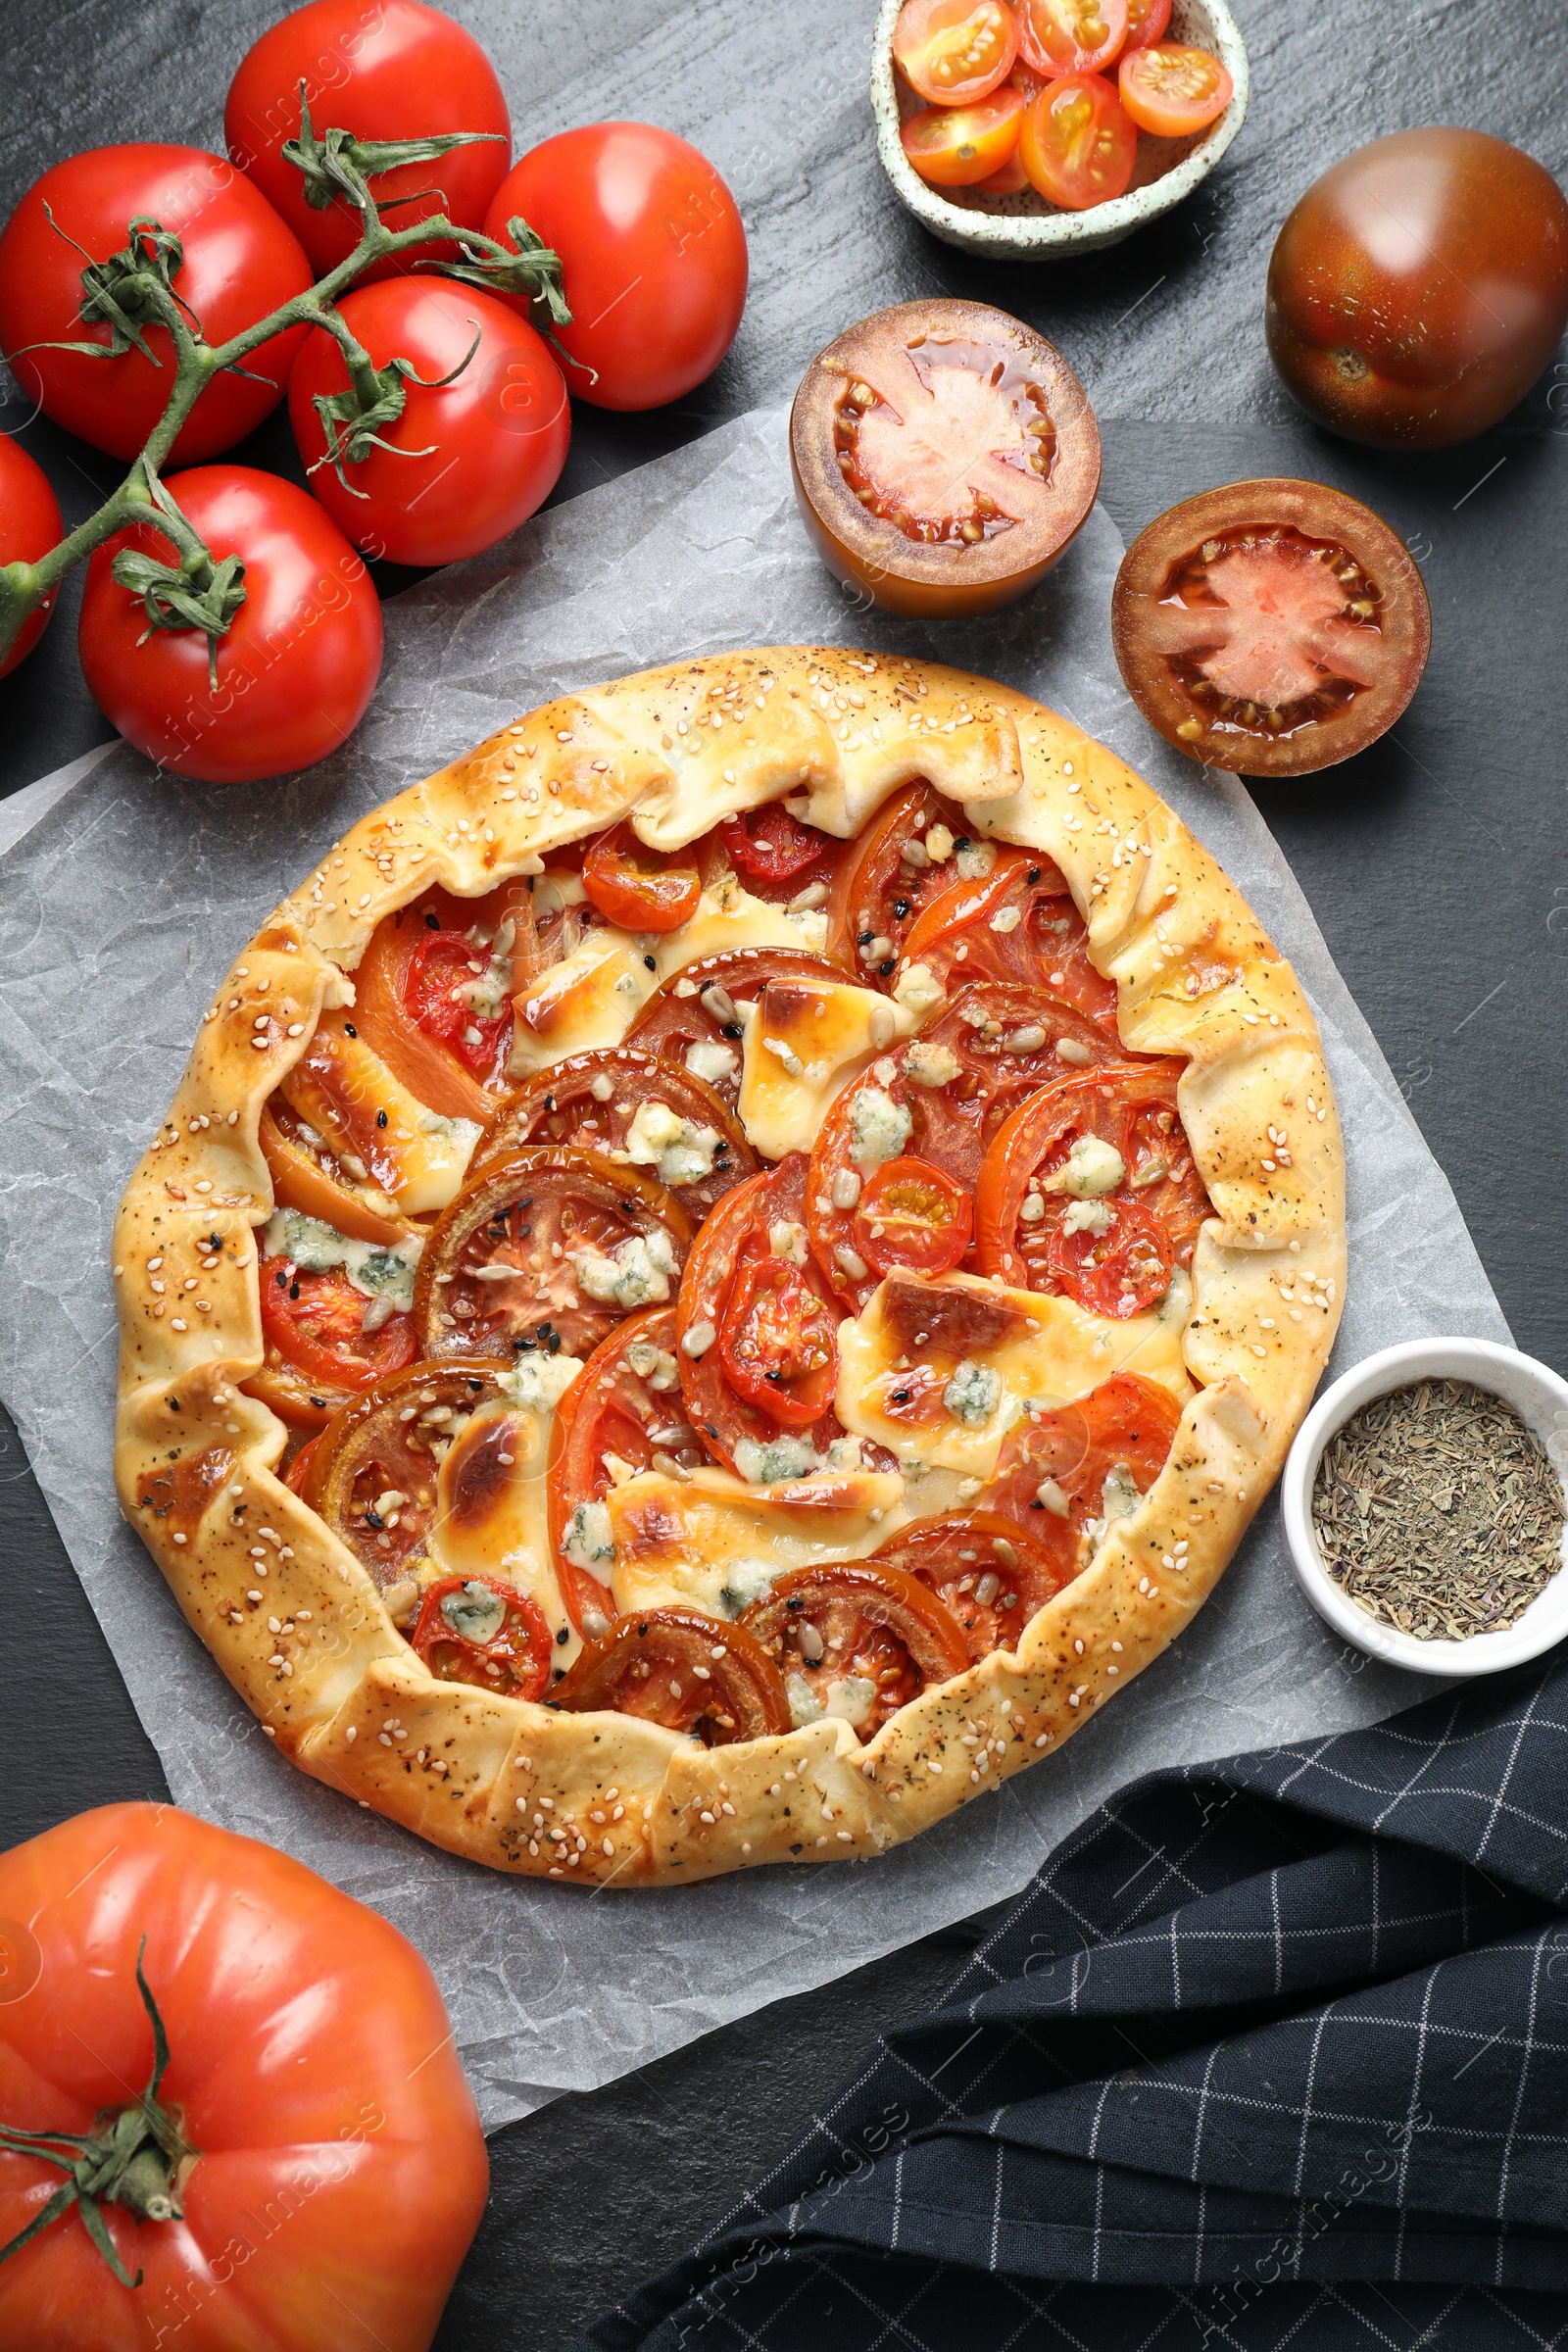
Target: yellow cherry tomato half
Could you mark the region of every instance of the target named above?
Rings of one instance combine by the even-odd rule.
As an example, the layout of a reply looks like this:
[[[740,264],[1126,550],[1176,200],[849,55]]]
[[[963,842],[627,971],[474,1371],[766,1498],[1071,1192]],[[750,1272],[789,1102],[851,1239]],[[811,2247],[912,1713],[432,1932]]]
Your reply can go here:
[[[1137,131],[1106,77],[1094,74],[1063,78],[1048,84],[1027,108],[1019,135],[1018,151],[1029,179],[1041,194],[1064,209],[1082,211],[1122,194],[1130,182],[1136,157]]]
[[[1206,127],[1222,114],[1233,96],[1233,77],[1219,59],[1202,50],[1183,44],[1161,43],[1123,56],[1117,73],[1121,104],[1139,128],[1160,136],[1185,137]]]
[[[1008,74],[1016,56],[1019,33],[1008,0],[906,0],[894,32],[893,46],[896,63],[914,90],[931,105],[965,106],[987,95]]]
[[[930,108],[905,122],[901,133],[904,149],[914,169],[926,181],[938,186],[967,186],[987,179],[1005,164],[1016,149],[1025,109],[1021,92],[1004,85],[971,106]]]

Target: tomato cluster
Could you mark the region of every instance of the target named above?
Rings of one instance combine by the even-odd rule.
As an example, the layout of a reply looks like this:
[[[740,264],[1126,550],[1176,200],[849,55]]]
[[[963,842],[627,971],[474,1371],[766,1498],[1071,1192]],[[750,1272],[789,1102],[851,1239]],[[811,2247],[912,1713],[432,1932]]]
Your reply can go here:
[[[353,1021],[328,1015],[261,1122],[277,1203],[366,1244],[418,1247],[411,1302],[392,1309],[344,1267],[305,1270],[276,1244],[260,1267],[267,1362],[250,1384],[294,1429],[290,1481],[358,1553],[413,1646],[436,1675],[572,1709],[616,1706],[720,1744],[836,1710],[866,1739],[924,1687],[1007,1644],[1088,1557],[1113,1469],[1146,1490],[1165,1459],[1179,1407],[1168,1392],[1123,1373],[1064,1412],[1030,1416],[968,1509],[906,1530],[868,1556],[796,1570],[727,1616],[613,1601],[612,1509],[617,1490],[651,1470],[684,1482],[718,1470],[768,1490],[815,1481],[892,1468],[894,1457],[839,1419],[840,1326],[887,1283],[928,1302],[928,1283],[955,1270],[1063,1298],[1113,1323],[1150,1310],[1189,1263],[1208,1200],[1180,1127],[1175,1061],[1128,1055],[1064,877],[1045,856],[974,839],[961,808],[919,779],[896,791],[852,842],[834,840],[776,804],[725,821],[684,850],[655,855],[622,823],[477,900],[431,889],[378,926],[359,968]],[[841,1000],[847,982],[889,997],[918,968],[928,995],[923,1019],[898,1044],[895,1007],[867,1030],[888,1038],[832,1100],[809,1150],[760,1156],[738,1117],[748,1024]],[[504,1521],[507,1477],[532,1444],[508,1387],[520,1363],[537,1386],[558,1356],[584,1359],[556,1401],[547,1482],[555,1620],[488,1561],[483,1531]],[[754,946],[687,960],[678,936],[709,889],[820,906],[822,949]],[[549,1057],[550,1023],[624,941],[664,973],[615,1042]],[[409,1100],[482,1129],[444,1207],[412,1209]],[[973,1291],[955,1288],[906,1386],[932,1411],[969,1344]],[[467,1527],[464,1571],[430,1538]],[[1084,1153],[1098,1155],[1093,1200],[1077,1180]],[[668,1534],[651,1502],[650,1541]]]
[[[906,85],[926,106],[902,123],[902,144],[915,171],[932,185],[1008,194],[1030,187],[1060,209],[1084,210],[1121,195],[1133,179],[1140,132],[1164,140],[1190,139],[1218,119],[1233,98],[1233,80],[1221,61],[1202,49],[1165,40],[1171,0],[906,0],[894,32],[894,58]],[[1169,165],[1155,162],[1149,176]]]
[[[22,199],[0,238],[0,342],[24,393],[54,419],[112,456],[136,459],[163,416],[173,380],[172,335],[137,292],[138,266],[160,256],[181,311],[210,348],[303,298],[359,244],[363,219],[342,191],[317,206],[289,144],[346,130],[368,150],[368,185],[398,230],[439,213],[510,253],[532,236],[559,259],[571,322],[548,336],[528,296],[414,272],[416,263],[467,267],[474,257],[449,241],[374,260],[334,305],[333,329],[297,314],[239,367],[213,376],[172,443],[167,491],[219,566],[238,558],[245,599],[215,637],[170,608],[150,630],[146,603],[111,576],[124,552],[177,567],[191,551],[149,520],[110,537],[94,553],[78,641],[92,693],[136,748],[179,773],[216,782],[259,778],[309,764],[336,749],[364,713],[380,670],[381,622],[362,557],[418,565],[444,564],[493,546],[538,510],[555,486],[568,452],[571,395],[612,410],[641,410],[678,399],[716,368],[737,330],[747,287],[746,237],[732,197],[713,168],[681,138],[644,124],[610,122],[564,133],[512,163],[512,123],[495,68],[466,28],[422,0],[310,0],[265,32],[238,66],[224,110],[228,158],[182,146],[135,143],[91,150],[54,166]],[[63,533],[42,473],[8,440],[0,564],[36,562]],[[314,498],[254,469],[206,465],[251,432],[283,397]],[[375,150],[437,137],[459,140],[440,160],[374,167]],[[47,603],[29,617],[3,663],[20,662],[46,623]],[[377,397],[362,428],[350,408],[372,380]]]

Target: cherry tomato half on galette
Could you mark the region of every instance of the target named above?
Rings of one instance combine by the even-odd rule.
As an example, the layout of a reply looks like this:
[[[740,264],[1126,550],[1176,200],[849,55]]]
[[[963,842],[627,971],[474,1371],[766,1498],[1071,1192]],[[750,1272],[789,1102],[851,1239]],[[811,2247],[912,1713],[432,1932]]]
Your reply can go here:
[[[964,806],[918,776],[894,788],[848,840],[811,824],[803,801],[754,807],[672,848],[624,819],[541,856],[481,898],[431,886],[378,924],[355,971],[353,1005],[322,1014],[261,1122],[277,1205],[262,1239],[264,1365],[250,1383],[295,1432],[289,1479],[373,1578],[396,1627],[435,1679],[576,1711],[619,1710],[715,1745],[835,1718],[867,1742],[911,1699],[1019,1639],[1157,1478],[1192,1388],[1181,1354],[1194,1248],[1210,1205],[1180,1119],[1181,1059],[1130,1053],[1068,883],[1047,855],[989,839]]]

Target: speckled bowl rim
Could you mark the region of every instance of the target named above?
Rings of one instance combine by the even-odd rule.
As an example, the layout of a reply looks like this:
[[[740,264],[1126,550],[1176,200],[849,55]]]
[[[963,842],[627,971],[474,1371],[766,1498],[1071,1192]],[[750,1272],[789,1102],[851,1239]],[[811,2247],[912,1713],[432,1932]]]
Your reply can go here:
[[[914,172],[903,149],[892,54],[893,30],[905,0],[882,0],[873,37],[870,88],[880,161],[902,201],[936,236],[960,248],[997,259],[1047,260],[1108,246],[1174,208],[1197,188],[1228,149],[1245,121],[1250,89],[1249,59],[1238,27],[1225,0],[1193,0],[1194,8],[1210,19],[1212,43],[1235,82],[1233,97],[1204,139],[1170,172],[1152,183],[1086,211],[1036,216],[1006,216],[978,213],[952,203]]]
[[[1429,1676],[1467,1678],[1504,1670],[1535,1658],[1568,1636],[1568,1574],[1561,1567],[1511,1630],[1459,1641],[1422,1641],[1369,1617],[1327,1573],[1311,1527],[1311,1496],[1320,1459],[1331,1438],[1365,1402],[1424,1377],[1462,1379],[1503,1397],[1544,1441],[1554,1470],[1568,1493],[1568,1383],[1546,1365],[1505,1345],[1452,1336],[1409,1342],[1376,1351],[1333,1383],[1316,1401],[1293,1444],[1280,1483],[1281,1508],[1293,1565],[1306,1597],[1321,1617],[1348,1642],[1385,1663]]]

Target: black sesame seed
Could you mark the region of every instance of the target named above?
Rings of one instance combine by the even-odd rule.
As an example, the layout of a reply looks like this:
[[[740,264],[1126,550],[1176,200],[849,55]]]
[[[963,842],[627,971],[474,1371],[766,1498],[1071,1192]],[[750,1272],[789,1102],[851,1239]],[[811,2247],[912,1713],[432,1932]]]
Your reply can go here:
[[[955,852],[960,852],[968,849],[971,845],[971,838],[967,836],[958,836],[955,842]]]
[[[896,968],[896,958],[890,958],[881,961],[877,968],[880,974],[884,976],[892,975]]]
[[[385,1523],[372,1507],[367,1506],[364,1516],[367,1524],[376,1530],[382,1530]]]
[[[906,899],[899,899],[894,902],[894,914],[897,919],[902,920],[907,916],[910,910],[910,902]]]
[[[657,962],[654,956],[650,955],[645,955],[644,959],[645,967],[651,971],[657,971]]]
[[[345,1032],[349,1037],[357,1040],[358,1032],[352,1024],[344,1023]]]
[[[569,1632],[567,1628],[564,1627],[559,1630],[556,1639],[559,1644],[565,1645],[569,1639]]]
[[[1042,869],[1038,867],[1032,867],[1028,869],[1027,878],[1028,883],[1032,885],[1038,883],[1042,876]]]
[[[312,1396],[309,1399],[310,1403],[315,1407],[320,1409],[324,1409],[326,1400],[319,1396]]]
[[[284,1271],[279,1270],[274,1278],[278,1288],[285,1290],[288,1286],[288,1277]]]
[[[862,946],[870,944],[875,935],[873,931],[867,929],[857,935],[857,946]]]
[[[425,923],[431,930],[438,930],[440,926],[438,916],[435,912],[427,910],[424,916]]]
[[[376,1122],[379,1129],[385,1129],[388,1124],[388,1113],[382,1109],[377,1112]]]
[[[735,1039],[741,1038],[744,1033],[741,1024],[736,1023],[722,1025],[720,1034],[726,1038]]]
[[[891,1393],[890,1401],[897,1405],[906,1404],[910,1399],[912,1393],[906,1389]]]
[[[548,1351],[553,1354],[559,1351],[562,1345],[561,1335],[552,1331],[547,1342]]]
[[[289,1285],[288,1296],[293,1300],[298,1300],[301,1295],[300,1283],[296,1280]]]

